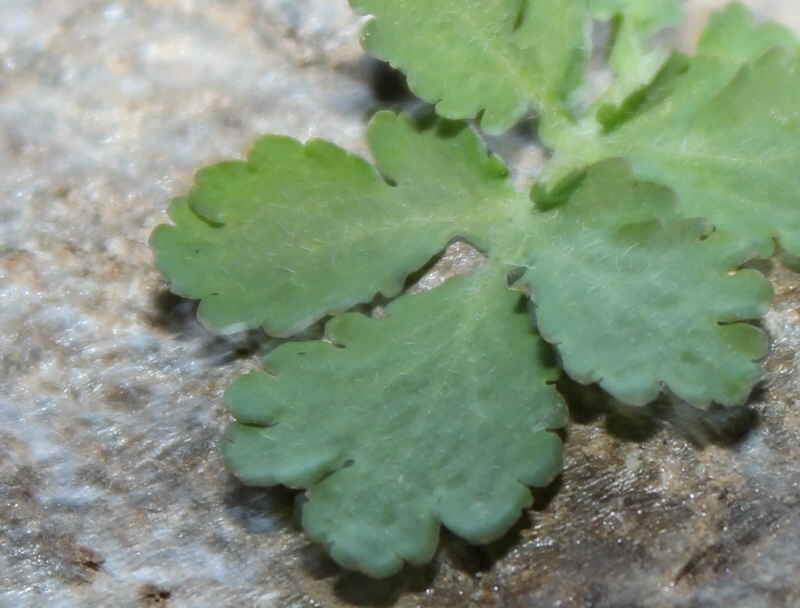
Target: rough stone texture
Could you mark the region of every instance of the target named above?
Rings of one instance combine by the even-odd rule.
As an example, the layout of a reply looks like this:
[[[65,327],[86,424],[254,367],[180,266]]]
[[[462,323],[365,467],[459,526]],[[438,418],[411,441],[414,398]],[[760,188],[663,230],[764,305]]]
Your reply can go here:
[[[487,547],[472,548],[445,534],[436,562],[381,582],[341,571],[298,532],[290,490],[242,488],[224,469],[217,447],[227,416],[220,398],[225,385],[253,365],[260,336],[210,337],[193,319],[193,304],[171,296],[153,264],[146,240],[172,197],[188,189],[194,170],[212,161],[241,155],[258,132],[278,132],[300,137],[323,136],[362,153],[364,117],[384,92],[357,44],[358,22],[342,0],[57,0],[0,1],[0,606],[331,606],[366,605],[431,606],[800,606],[800,469],[797,365],[800,345],[800,282],[790,270],[771,268],[779,291],[765,325],[774,340],[763,385],[740,415],[723,412],[689,416],[678,405],[661,404],[646,411],[618,410],[587,394],[567,430],[567,458],[564,476],[537,497],[536,506],[506,538]],[[516,166],[533,167],[540,155],[521,134],[494,143]],[[800,13],[789,0],[750,2],[760,13],[800,28]],[[695,2],[688,32],[698,31],[707,2]],[[758,421],[742,441],[732,442],[753,418]],[[454,258],[470,255],[456,247]]]

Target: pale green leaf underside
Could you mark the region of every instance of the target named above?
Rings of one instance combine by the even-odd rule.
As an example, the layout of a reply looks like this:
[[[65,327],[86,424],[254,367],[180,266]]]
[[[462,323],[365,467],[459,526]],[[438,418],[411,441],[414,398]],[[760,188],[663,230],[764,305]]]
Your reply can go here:
[[[570,0],[455,0],[350,0],[355,12],[373,17],[365,27],[362,41],[367,52],[392,64],[405,73],[411,90],[424,100],[436,104],[437,112],[447,118],[473,118],[483,111],[480,125],[489,132],[502,132],[509,128],[531,109],[548,117],[562,115],[562,102],[581,70],[586,43],[585,30],[589,21],[588,10],[584,3]]]
[[[545,214],[545,226],[539,232],[547,244],[533,245],[534,257],[520,282],[531,288],[537,323],[543,336],[557,347],[565,370],[572,378],[584,383],[598,382],[603,389],[627,404],[643,404],[653,400],[664,386],[689,403],[703,408],[713,401],[728,405],[742,403],[760,375],[758,360],[765,354],[766,338],[760,329],[735,321],[759,317],[765,313],[772,293],[770,283],[754,270],[733,270],[747,258],[748,250],[736,239],[718,232],[707,235],[701,220],[684,220],[675,216],[673,196],[668,188],[634,179],[625,163],[615,159],[594,165],[567,201]]]
[[[485,543],[502,535],[532,501],[528,486],[547,485],[561,466],[561,444],[557,435],[548,431],[565,423],[563,403],[551,383],[557,375],[546,344],[535,334],[524,311],[520,311],[520,293],[507,290],[502,272],[484,268],[478,274],[453,279],[427,293],[399,298],[387,308],[387,318],[374,319],[354,312],[335,317],[326,327],[327,341],[292,343],[279,347],[264,360],[271,374],[249,374],[230,387],[225,398],[238,422],[228,427],[224,448],[225,460],[245,483],[308,488],[302,523],[309,535],[323,543],[340,564],[379,577],[398,571],[404,559],[416,565],[430,560],[436,548],[440,522],[470,542]]]
[[[369,301],[379,292],[391,297],[401,289],[405,278],[457,236],[484,246],[484,228],[490,218],[505,215],[504,202],[513,198],[503,165],[490,155],[476,134],[465,125],[439,121],[421,133],[407,118],[380,112],[370,123],[368,137],[379,169],[393,182],[387,183],[377,168],[325,141],[312,141],[304,145],[288,137],[268,136],[258,141],[246,161],[221,163],[200,171],[190,196],[177,200],[169,212],[174,225],[162,225],[155,230],[151,240],[157,263],[179,295],[202,300],[198,314],[207,326],[220,332],[262,325],[272,335],[289,335],[329,313],[340,312],[357,303]]]

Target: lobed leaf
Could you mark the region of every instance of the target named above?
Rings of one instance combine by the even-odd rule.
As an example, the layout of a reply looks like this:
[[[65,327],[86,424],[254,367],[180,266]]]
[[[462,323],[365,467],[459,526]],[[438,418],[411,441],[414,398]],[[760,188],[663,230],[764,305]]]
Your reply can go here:
[[[709,233],[702,220],[682,219],[675,213],[674,194],[666,187],[636,179],[621,160],[609,160],[590,167],[585,177],[563,203],[545,212],[528,269],[518,282],[531,290],[536,320],[542,336],[556,346],[566,373],[581,383],[598,382],[602,388],[624,403],[643,404],[652,401],[665,386],[682,399],[701,408],[715,402],[727,405],[742,403],[761,374],[757,362],[766,352],[767,340],[761,330],[738,321],[759,317],[766,312],[772,292],[769,282],[755,270],[735,270],[750,254],[739,240],[719,232]]]
[[[698,44],[697,55],[713,55],[721,58],[726,62],[740,64],[753,62],[773,47],[780,46],[795,50],[799,49],[796,36],[788,27],[772,22],[757,23],[746,7],[739,2],[730,2],[723,9],[713,12]]]
[[[161,225],[150,238],[158,267],[168,277],[176,294],[201,300],[199,316],[208,327],[218,331],[263,326],[270,335],[288,336],[327,314],[343,311],[380,293],[391,297],[399,292],[408,273],[417,269],[456,236],[470,239],[478,246],[484,245],[487,220],[505,214],[504,203],[512,194],[503,164],[490,155],[474,131],[461,124],[440,121],[429,124],[422,132],[407,118],[386,112],[377,114],[370,123],[368,135],[378,167],[325,141],[300,142],[286,137],[268,135],[257,142],[246,161],[225,162],[200,171],[190,195],[176,200],[169,212],[174,225]],[[392,181],[388,184],[380,170]]]
[[[704,57],[692,60],[690,70],[679,76],[670,96],[636,114],[603,141],[601,154],[609,156],[618,155],[628,159],[639,176],[671,186],[678,193],[683,214],[707,218],[716,228],[739,236],[767,257],[772,251],[775,238],[792,254],[800,254],[800,155],[800,73],[796,52],[776,47],[749,66],[742,67],[731,81],[715,92],[716,85],[735,65]]]
[[[780,46],[797,50],[797,39],[789,29],[774,23],[756,23],[747,9],[736,1],[713,13],[699,41],[696,55],[690,59],[681,53],[674,51],[646,86],[631,93],[619,106],[615,122],[611,123],[600,114],[611,112],[606,101],[600,103],[598,117],[606,132],[635,116],[637,110],[641,112],[652,109],[658,103],[664,104],[657,110],[662,116],[665,111],[672,113],[671,123],[677,118],[680,124],[687,113],[695,113],[697,109],[710,102],[733,78],[743,65],[752,63],[773,47]],[[601,4],[619,5],[621,11],[627,0],[602,0]],[[649,4],[658,13],[661,5]],[[636,18],[626,14],[627,19]]]
[[[290,343],[277,348],[264,361],[269,372],[246,375],[227,390],[226,399],[237,421],[227,429],[224,451],[226,461],[245,483],[308,488],[302,523],[309,535],[324,544],[338,563],[377,577],[396,573],[404,559],[416,565],[430,560],[436,547],[440,522],[471,543],[485,543],[502,535],[532,502],[528,487],[548,484],[561,468],[561,442],[550,430],[565,423],[565,409],[552,384],[558,374],[547,345],[534,333],[520,303],[520,294],[507,289],[501,274],[490,268],[469,276],[454,278],[432,291],[400,297],[386,308],[387,318],[373,319],[354,312],[335,317],[326,327],[327,342]]]
[[[421,98],[436,105],[437,113],[446,118],[457,119],[480,117],[481,126],[488,132],[498,133],[507,130],[531,109],[547,117],[558,117],[564,114],[563,101],[574,86],[583,66],[590,17],[585,3],[570,0],[442,0],[435,2],[421,0],[349,0],[358,14],[373,16],[364,28],[362,42],[367,52],[392,64],[404,73],[413,92]]]

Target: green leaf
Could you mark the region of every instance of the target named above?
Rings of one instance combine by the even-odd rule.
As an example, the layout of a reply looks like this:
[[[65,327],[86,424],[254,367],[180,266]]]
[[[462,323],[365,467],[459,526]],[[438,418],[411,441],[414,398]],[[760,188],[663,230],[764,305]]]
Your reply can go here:
[[[528,486],[546,486],[561,468],[561,442],[552,431],[566,421],[562,401],[552,385],[557,375],[548,347],[532,330],[517,293],[507,289],[502,273],[486,267],[474,275],[452,279],[432,291],[401,297],[386,308],[387,318],[374,319],[354,312],[335,317],[326,327],[327,342],[289,343],[278,348],[264,360],[269,372],[246,375],[227,390],[226,400],[238,422],[229,425],[224,446],[225,460],[245,483],[308,488],[302,523],[309,535],[323,543],[338,563],[377,577],[396,573],[404,559],[416,565],[428,561],[435,551],[440,523],[471,543],[484,543],[499,537],[519,518],[520,510],[532,504]]]
[[[693,111],[707,103],[730,82],[742,65],[753,62],[776,45],[798,50],[797,39],[789,29],[774,23],[757,24],[747,9],[735,1],[713,14],[699,41],[697,55],[691,60],[680,53],[673,53],[644,88],[628,89],[629,95],[621,102],[605,98],[598,103],[598,120],[607,132],[635,114],[634,109],[642,111],[658,102],[664,102],[674,115],[680,118],[688,110]],[[662,22],[657,19],[647,20],[647,12],[651,7],[656,13],[652,16],[667,20],[669,13],[659,14],[670,3],[648,3],[633,15],[623,14],[627,20],[642,21],[647,32],[647,24],[656,25]],[[636,0],[603,0],[598,3],[612,16],[626,8],[627,2]],[[649,60],[633,57],[636,66],[642,67]],[[617,94],[621,86],[619,81],[614,84]],[[635,56],[643,55],[642,50],[633,52]],[[676,104],[681,107],[676,111],[671,107]],[[613,116],[611,120],[603,114]],[[677,11],[677,3],[673,8]]]
[[[772,292],[769,282],[755,270],[735,270],[750,253],[739,240],[718,232],[709,234],[702,221],[680,219],[675,212],[674,194],[663,186],[637,180],[621,160],[610,160],[591,167],[570,198],[544,214],[546,243],[533,242],[534,253],[528,269],[519,282],[531,290],[536,319],[542,336],[556,346],[566,373],[581,383],[598,382],[603,389],[627,404],[642,404],[652,401],[665,386],[682,399],[701,408],[715,402],[727,405],[742,403],[761,374],[757,362],[766,352],[766,337],[760,329],[736,321],[765,315]]]
[[[638,175],[670,186],[678,192],[684,215],[707,218],[718,229],[736,234],[750,243],[766,256],[772,252],[772,239],[777,238],[790,253],[800,254],[800,162],[797,151],[800,146],[800,73],[797,54],[786,49],[776,47],[750,66],[743,67],[729,84],[716,93],[714,89],[732,65],[708,58],[692,60],[692,68],[661,103],[649,107],[611,133],[603,143],[601,155],[618,155],[630,160]]]
[[[421,133],[408,119],[386,112],[377,114],[370,123],[368,137],[379,168],[324,141],[301,142],[282,136],[267,136],[258,141],[246,161],[223,162],[200,171],[190,196],[178,199],[169,212],[174,225],[162,225],[154,231],[151,241],[159,268],[171,281],[173,291],[188,298],[202,299],[198,315],[207,326],[218,331],[263,326],[270,335],[288,336],[320,318],[370,300],[379,292],[388,297],[399,293],[407,274],[417,269],[456,236],[467,238],[479,247],[485,245],[487,225],[508,215],[503,203],[513,197],[503,164],[488,152],[477,135],[463,124],[436,121]],[[378,170],[392,181],[388,184]]]
[[[410,87],[418,97],[436,105],[437,113],[448,118],[474,118],[482,112],[481,125],[488,132],[497,133],[507,130],[531,109],[549,119],[564,115],[563,101],[574,86],[583,66],[589,17],[585,3],[571,0],[442,0],[435,2],[424,0],[350,0],[356,13],[373,16],[364,29],[362,42],[367,52],[390,63],[405,73]]]
[[[783,46],[789,49],[798,50],[797,38],[789,28],[773,22],[757,23],[746,7],[738,2],[731,2],[722,9],[713,13],[698,43],[697,53],[701,55],[715,55],[728,62],[740,64],[751,63],[773,47]]]
[[[639,176],[667,185],[677,191],[683,215],[707,218],[716,229],[738,235],[764,257],[772,254],[774,238],[791,254],[800,255],[800,161],[796,151],[800,146],[800,61],[796,52],[778,46],[748,65],[712,56],[698,56],[688,60],[676,55],[639,98],[630,98],[617,110],[605,108],[597,115],[605,133],[582,125],[570,131],[550,133],[549,143],[557,150],[544,178],[551,188],[565,175],[606,157],[620,156],[629,161]]]

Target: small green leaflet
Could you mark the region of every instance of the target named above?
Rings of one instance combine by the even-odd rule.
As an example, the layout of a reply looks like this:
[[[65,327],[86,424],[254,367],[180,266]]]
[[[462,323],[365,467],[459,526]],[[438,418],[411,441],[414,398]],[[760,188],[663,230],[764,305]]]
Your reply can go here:
[[[745,7],[740,2],[733,2],[723,9],[712,14],[708,24],[699,41],[697,51],[699,55],[717,56],[729,62],[740,63],[751,63],[775,46],[789,49],[798,50],[798,41],[792,31],[782,25],[770,22],[756,23]]]
[[[561,469],[561,441],[551,430],[565,423],[565,408],[552,383],[558,374],[547,345],[533,332],[518,293],[507,289],[503,275],[490,267],[470,276],[451,279],[439,288],[417,295],[403,296],[386,308],[386,318],[374,319],[355,312],[336,317],[326,326],[326,341],[291,343],[278,348],[264,361],[269,373],[249,374],[230,387],[225,398],[238,422],[227,428],[224,457],[244,483],[308,488],[302,523],[309,535],[326,545],[339,564],[379,577],[397,572],[405,559],[415,565],[429,561],[436,549],[440,522],[472,543],[485,543],[502,535],[532,501],[528,486],[546,486]]]
[[[717,229],[738,235],[767,257],[772,251],[774,237],[790,253],[800,255],[800,217],[797,194],[800,188],[800,66],[796,52],[776,47],[749,66],[741,67],[733,80],[708,101],[696,106],[682,114],[676,113],[681,103],[670,98],[634,116],[607,137],[602,146],[602,155],[620,155],[629,160],[639,175],[673,187],[679,195],[683,214],[707,218]],[[707,73],[715,68],[726,71],[718,62],[701,58],[696,63]],[[675,95],[684,90],[687,97],[697,93],[677,82]]]
[[[575,168],[617,155],[630,161],[637,175],[671,187],[678,194],[681,211],[687,217],[705,217],[716,229],[738,235],[764,257],[773,252],[773,239],[794,256],[800,254],[800,217],[797,193],[800,189],[800,65],[797,42],[789,44],[785,28],[755,25],[741,14],[743,9],[735,4],[713,18],[701,42],[698,56],[688,58],[675,54],[649,86],[633,95],[615,112],[601,105],[597,117],[589,117],[572,129],[549,134],[548,142],[555,148],[555,159],[548,169],[549,180],[555,182]],[[735,35],[738,52],[723,54]],[[760,56],[768,44],[778,44]],[[603,124],[600,130],[595,123],[596,118]]]

